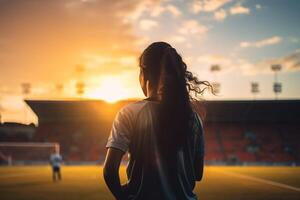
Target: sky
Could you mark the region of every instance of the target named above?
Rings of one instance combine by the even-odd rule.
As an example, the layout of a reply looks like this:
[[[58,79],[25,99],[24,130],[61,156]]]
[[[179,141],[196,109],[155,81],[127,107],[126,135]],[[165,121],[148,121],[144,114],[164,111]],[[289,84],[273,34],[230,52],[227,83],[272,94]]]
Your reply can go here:
[[[297,86],[300,82],[300,1],[296,0],[144,0],[109,1],[105,0],[53,0],[49,1],[31,0],[0,0],[0,105],[1,121],[13,121],[25,123],[37,122],[37,118],[24,103],[22,99],[51,99],[80,98],[103,99],[110,102],[128,98],[144,98],[138,80],[138,57],[149,44],[156,41],[166,41],[176,48],[188,65],[188,69],[197,75],[199,79],[220,83],[220,92],[216,97],[206,93],[203,98],[220,100],[229,99],[274,99],[273,87],[274,75],[270,65],[279,64],[283,67],[278,74],[278,80],[282,85],[282,93],[278,94],[278,99],[300,99],[300,91]],[[251,92],[251,82],[259,83],[259,92],[254,96]],[[84,94],[78,94],[75,86],[84,83]],[[220,65],[220,71],[211,73],[211,65]]]

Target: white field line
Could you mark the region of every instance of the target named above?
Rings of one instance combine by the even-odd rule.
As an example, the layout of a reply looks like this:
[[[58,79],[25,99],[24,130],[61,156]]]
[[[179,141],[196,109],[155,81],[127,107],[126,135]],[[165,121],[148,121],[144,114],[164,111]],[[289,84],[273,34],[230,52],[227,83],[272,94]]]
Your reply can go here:
[[[239,178],[246,179],[262,183],[274,186],[295,191],[300,192],[300,188],[292,186],[285,184],[272,181],[264,179],[242,174],[236,173],[225,171],[221,171],[217,170],[218,172],[231,176]]]

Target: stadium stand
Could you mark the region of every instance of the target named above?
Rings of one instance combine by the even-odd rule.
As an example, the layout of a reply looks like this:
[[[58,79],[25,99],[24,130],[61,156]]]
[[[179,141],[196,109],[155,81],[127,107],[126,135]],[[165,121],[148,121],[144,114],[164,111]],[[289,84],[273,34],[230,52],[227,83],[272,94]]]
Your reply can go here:
[[[10,122],[3,122],[5,123],[0,123],[0,143],[3,142],[28,142],[32,141],[35,135],[36,128],[34,124],[27,125],[18,123]],[[0,146],[0,163],[1,163],[6,160],[7,160],[7,156],[12,156],[17,159],[21,158],[23,159],[30,160],[34,158],[35,157],[35,153],[36,152],[31,149],[30,153],[24,153],[22,149],[18,148],[11,148],[8,153],[7,149]]]
[[[0,123],[0,142],[3,141],[8,141],[12,142],[17,141],[24,142],[29,141],[33,138],[35,131],[36,128],[34,124],[26,125],[18,123],[10,122],[3,122],[5,123]]]
[[[300,140],[300,100],[262,100],[260,101],[206,101],[199,103],[200,107],[205,108],[205,113],[200,113],[204,122],[206,154],[205,160],[207,164],[289,164],[298,165],[300,162],[300,148],[298,144]],[[8,141],[13,140],[43,142],[56,142],[60,144],[63,157],[67,162],[86,161],[103,161],[105,153],[105,146],[112,122],[118,110],[125,105],[134,101],[121,101],[114,104],[107,103],[103,101],[89,100],[45,101],[28,100],[26,102],[38,116],[39,121],[39,125],[36,129],[34,135],[28,139],[17,138],[11,139],[15,136],[3,136],[0,128],[0,133],[1,141],[6,140]]]

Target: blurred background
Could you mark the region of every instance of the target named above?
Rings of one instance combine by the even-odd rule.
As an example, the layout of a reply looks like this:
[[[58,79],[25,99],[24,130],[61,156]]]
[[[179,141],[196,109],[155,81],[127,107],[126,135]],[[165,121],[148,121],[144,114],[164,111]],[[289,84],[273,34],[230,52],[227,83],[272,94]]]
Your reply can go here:
[[[189,70],[198,76],[200,80],[209,80],[214,87],[216,95],[205,93],[197,103],[201,106],[200,114],[204,123],[205,155],[204,179],[196,184],[194,191],[200,198],[213,200],[222,199],[264,200],[273,199],[299,199],[300,185],[300,34],[300,0],[294,0],[27,0],[0,0],[0,193],[1,199],[44,200],[87,199],[114,199],[106,186],[102,177],[102,165],[106,152],[105,145],[115,116],[119,109],[128,104],[144,98],[138,79],[139,69],[138,62],[139,56],[148,45],[156,41],[166,41],[176,48],[187,64]],[[62,182],[52,183],[48,157],[57,149],[65,161],[62,170]],[[126,181],[125,166],[121,165],[120,172],[122,183]],[[128,160],[127,156],[123,156],[123,164]]]
[[[58,144],[66,161],[102,161],[105,151],[105,145],[114,116],[121,107],[138,99],[144,98],[138,80],[139,67],[138,62],[139,55],[153,41],[165,41],[173,45],[183,57],[190,71],[198,75],[199,79],[210,81],[218,95],[204,94],[206,140],[207,144],[207,163],[220,164],[260,163],[299,164],[300,149],[297,144],[299,140],[300,92],[299,88],[300,78],[300,2],[296,0],[283,1],[279,0],[260,1],[256,0],[140,0],[115,1],[95,0],[58,0],[48,1],[26,0],[0,0],[0,142],[17,142],[15,146],[2,146],[0,150],[3,162],[14,161],[33,161],[47,160],[49,155],[49,147]],[[32,154],[34,147],[41,149],[36,155]],[[23,142],[33,142],[26,146]],[[22,148],[26,148],[26,156]]]
[[[178,0],[139,0],[117,1],[89,0],[56,0],[50,1],[22,0],[0,0],[0,110],[2,122],[38,123],[37,117],[22,99],[56,99],[77,98],[100,99],[110,102],[130,98],[143,98],[138,79],[138,57],[144,48],[154,41],[166,41],[173,45],[183,57],[189,69],[201,79],[213,82],[218,91],[218,96],[205,95],[204,99],[246,99],[250,100],[258,99],[298,99],[300,95],[298,86],[300,79],[300,37],[299,14],[300,4],[297,0],[282,1],[278,0],[261,1],[251,0],[192,0],[188,1]],[[273,92],[274,81],[278,83],[277,94]],[[272,65],[281,65],[273,70]]]

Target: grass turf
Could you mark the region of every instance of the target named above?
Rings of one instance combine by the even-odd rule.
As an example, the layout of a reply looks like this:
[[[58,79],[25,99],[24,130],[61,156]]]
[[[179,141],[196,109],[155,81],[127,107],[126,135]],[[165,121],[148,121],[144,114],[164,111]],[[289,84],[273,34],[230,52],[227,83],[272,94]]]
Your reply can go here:
[[[52,182],[51,177],[51,168],[48,166],[43,166],[37,167],[28,166],[24,167],[0,167],[0,200],[77,200],[81,199],[90,200],[106,200],[114,199],[106,187],[102,177],[102,166],[64,166],[62,169],[63,180],[60,182]],[[225,199],[262,200],[275,199],[300,200],[300,191],[293,190],[233,175],[234,174],[240,174],[258,178],[295,187],[300,189],[300,167],[228,167],[210,166],[205,168],[204,181],[197,183],[195,191],[200,199],[210,200]],[[121,171],[122,182],[126,181],[125,168],[122,166]]]

